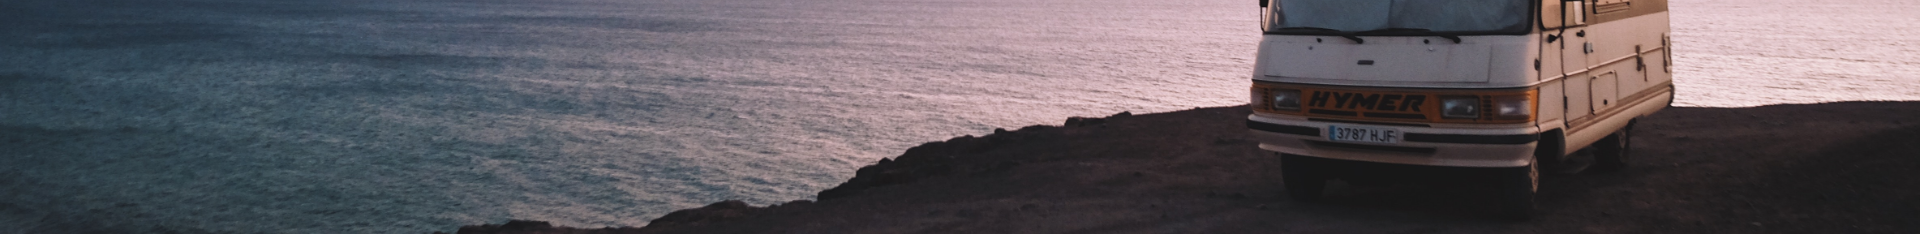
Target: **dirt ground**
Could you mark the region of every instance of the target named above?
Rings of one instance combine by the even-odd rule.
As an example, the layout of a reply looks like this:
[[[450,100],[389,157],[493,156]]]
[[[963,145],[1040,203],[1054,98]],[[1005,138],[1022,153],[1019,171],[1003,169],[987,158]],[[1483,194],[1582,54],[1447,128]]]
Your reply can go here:
[[[1299,203],[1288,200],[1282,187],[1277,156],[1257,149],[1243,123],[1250,110],[1243,106],[1069,120],[1068,126],[1036,126],[979,137],[962,137],[909,149],[905,154],[860,170],[847,184],[821,193],[820,201],[798,201],[761,208],[731,201],[672,213],[643,228],[585,229],[556,228],[535,221],[464,227],[459,233],[1748,233],[1920,233],[1920,167],[1920,102],[1850,102],[1734,108],[1671,108],[1639,121],[1632,138],[1632,163],[1622,172],[1543,177],[1535,219],[1524,222],[1503,221],[1494,215],[1492,195],[1485,182],[1424,175],[1425,180],[1394,185],[1355,185],[1334,181],[1322,203]]]

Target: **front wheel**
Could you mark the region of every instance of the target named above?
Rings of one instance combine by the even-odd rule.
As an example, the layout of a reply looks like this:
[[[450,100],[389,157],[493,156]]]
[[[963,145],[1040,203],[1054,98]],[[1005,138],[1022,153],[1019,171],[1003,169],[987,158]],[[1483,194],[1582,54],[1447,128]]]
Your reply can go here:
[[[1500,194],[1500,216],[1514,221],[1525,221],[1530,219],[1534,210],[1534,199],[1538,189],[1539,171],[1535,163],[1524,167],[1500,169],[1498,190]]]
[[[1314,159],[1306,156],[1290,155],[1283,154],[1281,158],[1283,182],[1288,194],[1293,200],[1303,202],[1311,202],[1318,201],[1323,193],[1327,179],[1316,167],[1319,167]]]

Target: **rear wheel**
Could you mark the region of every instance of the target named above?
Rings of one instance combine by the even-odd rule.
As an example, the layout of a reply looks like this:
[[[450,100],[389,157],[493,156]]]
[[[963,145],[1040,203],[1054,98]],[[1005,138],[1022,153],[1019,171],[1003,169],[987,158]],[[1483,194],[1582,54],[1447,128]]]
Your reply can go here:
[[[1318,201],[1323,193],[1327,179],[1317,168],[1317,160],[1304,156],[1281,154],[1283,180],[1288,194],[1294,201],[1309,202]]]
[[[1538,186],[1539,171],[1536,163],[1524,167],[1514,168],[1504,168],[1500,170],[1498,190],[1500,194],[1500,216],[1507,219],[1518,221],[1525,221],[1530,219],[1534,209],[1534,199]]]
[[[1594,165],[1589,169],[1598,172],[1614,172],[1623,170],[1630,161],[1631,139],[1630,135],[1633,124],[1630,124],[1595,143],[1592,149],[1595,160]]]

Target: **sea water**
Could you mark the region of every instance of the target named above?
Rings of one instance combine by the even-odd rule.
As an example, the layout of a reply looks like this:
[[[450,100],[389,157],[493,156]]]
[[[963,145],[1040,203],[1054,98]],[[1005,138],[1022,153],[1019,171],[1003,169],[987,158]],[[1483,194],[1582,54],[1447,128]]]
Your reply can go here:
[[[733,1],[503,0],[299,1],[281,0],[16,0],[0,3],[0,219],[1,233],[419,233],[511,219],[544,220],[575,227],[638,226],[669,211],[735,198],[760,205],[807,198],[850,177],[854,169],[923,142],[1124,111],[1143,113],[1243,104],[1258,31],[1253,1],[899,0],[737,0]],[[1919,8],[1902,1],[1753,1],[1675,0],[1672,9],[1678,106],[1734,106],[1855,100],[1920,100],[1920,45]]]

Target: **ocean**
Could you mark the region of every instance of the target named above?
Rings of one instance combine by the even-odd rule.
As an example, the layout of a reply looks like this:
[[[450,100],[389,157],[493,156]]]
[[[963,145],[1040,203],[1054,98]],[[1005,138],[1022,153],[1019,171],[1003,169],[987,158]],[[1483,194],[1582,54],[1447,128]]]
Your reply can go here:
[[[1058,124],[1067,117],[1160,112],[1244,104],[1258,30],[1256,5],[1252,1],[896,0],[679,1],[675,0],[417,0],[383,1],[195,0],[14,0],[0,3],[0,227],[0,233],[421,233],[513,219],[543,220],[574,227],[639,226],[667,212],[735,198],[758,206],[807,198],[850,177],[856,168],[925,142],[1040,124]],[[1674,0],[1672,11],[1678,105],[1724,107],[1858,100],[1920,100],[1920,43],[1919,6],[1900,1],[1782,1]]]

